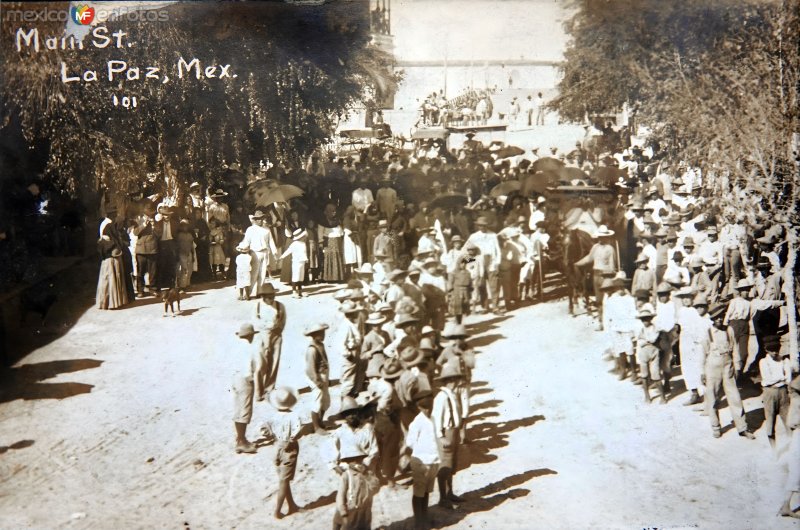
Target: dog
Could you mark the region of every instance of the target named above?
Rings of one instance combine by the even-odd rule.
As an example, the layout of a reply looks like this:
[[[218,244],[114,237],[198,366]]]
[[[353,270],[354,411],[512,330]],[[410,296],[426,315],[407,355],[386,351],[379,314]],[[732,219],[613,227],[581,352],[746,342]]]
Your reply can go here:
[[[177,315],[181,314],[181,297],[179,289],[175,288],[171,288],[164,290],[161,294],[161,299],[164,303],[164,310],[163,317],[168,317],[168,308],[171,313],[174,318],[176,314],[173,304],[177,304]]]

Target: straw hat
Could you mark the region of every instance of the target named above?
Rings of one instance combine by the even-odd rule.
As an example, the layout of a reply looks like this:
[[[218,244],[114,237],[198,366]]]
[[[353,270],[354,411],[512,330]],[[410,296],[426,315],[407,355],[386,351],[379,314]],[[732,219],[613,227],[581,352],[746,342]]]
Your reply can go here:
[[[684,286],[677,291],[676,292],[674,296],[679,297],[692,297],[694,293],[693,292],[692,288],[688,286]]]
[[[385,323],[387,319],[385,315],[377,311],[371,312],[365,322],[365,324],[373,325],[377,325]]]
[[[637,318],[642,319],[655,317],[655,311],[651,303],[644,303],[640,309],[637,314]]]
[[[259,332],[254,329],[254,326],[250,323],[243,323],[240,327],[236,334],[237,336],[242,338],[247,337],[253,336],[255,334]]]
[[[401,364],[406,368],[410,368],[426,362],[426,358],[423,352],[411,346],[405,348],[400,352],[399,357]]]
[[[340,306],[340,311],[345,314],[351,314],[359,312],[362,308],[351,300],[348,299],[343,302],[341,308]]]
[[[656,292],[659,294],[664,293],[668,293],[672,291],[672,287],[667,283],[662,281],[662,282],[657,285]]]
[[[309,336],[313,335],[326,330],[330,327],[326,324],[322,323],[317,323],[311,325],[304,330],[304,335]]]
[[[392,281],[394,281],[402,278],[408,275],[408,271],[403,270],[399,269],[395,269],[393,270],[387,274],[387,278]]]
[[[297,241],[305,237],[308,235],[306,230],[298,228],[292,234],[292,236],[293,240]]]
[[[292,388],[284,386],[279,386],[270,392],[269,399],[270,404],[278,410],[283,411],[290,411],[298,401],[297,393]]]
[[[436,349],[433,343],[433,341],[427,338],[423,338],[420,342],[418,349],[422,351],[435,351]]]
[[[695,244],[694,239],[690,236],[689,236],[684,237],[684,238],[682,246],[685,248],[694,248]]]
[[[189,189],[191,190],[196,188],[200,188],[201,186],[199,182],[195,181],[189,185]]]
[[[709,303],[707,296],[704,294],[698,294],[694,299],[692,305],[696,307],[697,306],[703,306],[708,307]]]
[[[433,379],[440,381],[453,378],[460,378],[464,375],[461,371],[460,363],[455,359],[451,359],[450,361],[446,362],[438,376]]]
[[[262,210],[256,210],[252,216],[249,216],[253,219],[262,219],[266,217],[266,216]]]
[[[606,278],[601,281],[600,289],[604,291],[613,289],[616,287],[614,278]]]
[[[367,275],[368,274],[374,274],[374,271],[372,265],[368,262],[364,262],[361,266],[354,271],[357,274]]]
[[[410,324],[417,323],[419,320],[411,314],[400,314],[396,315],[395,320],[395,326],[399,327]]]
[[[749,290],[755,285],[752,281],[745,277],[739,280],[736,285],[736,289],[739,290]]]
[[[392,380],[397,379],[401,376],[403,371],[403,367],[397,359],[391,358],[386,360],[381,368],[380,373],[381,377],[387,380]]]
[[[593,235],[594,238],[607,237],[613,236],[615,233],[614,231],[609,229],[606,225],[600,225]]]
[[[422,336],[433,333],[436,331],[429,325],[426,325],[422,327],[420,334]]]

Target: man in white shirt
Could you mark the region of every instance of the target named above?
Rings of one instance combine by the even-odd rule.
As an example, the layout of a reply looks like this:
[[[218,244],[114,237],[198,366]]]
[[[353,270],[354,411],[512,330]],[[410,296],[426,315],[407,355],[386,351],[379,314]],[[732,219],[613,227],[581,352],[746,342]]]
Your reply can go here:
[[[256,212],[250,217],[252,224],[245,232],[244,237],[240,245],[249,247],[252,258],[251,281],[248,297],[256,297],[264,285],[268,283],[269,273],[269,268],[277,252],[277,248],[269,229],[263,226],[266,215],[260,210],[256,210]]]
[[[534,103],[534,109],[536,113],[536,125],[544,125],[545,107],[545,102],[542,96],[542,92],[539,92],[536,99]]]
[[[759,363],[759,372],[761,376],[762,394],[762,400],[764,408],[766,429],[766,435],[771,445],[775,447],[775,427],[777,416],[781,417],[785,427],[789,428],[787,421],[789,403],[788,386],[791,382],[792,376],[789,358],[782,358],[780,354],[780,342],[779,337],[772,335],[764,338],[764,348],[768,354]]]
[[[484,278],[486,283],[486,302],[489,311],[498,311],[498,275],[500,260],[500,248],[496,233],[489,231],[488,226],[488,221],[486,217],[482,216],[476,220],[475,225],[478,230],[469,236],[464,246],[472,245],[478,248],[480,252],[480,257],[483,261]]]
[[[457,459],[458,447],[460,442],[459,431],[461,427],[461,404],[455,393],[455,389],[462,379],[462,374],[458,361],[446,362],[442,368],[441,373],[436,379],[440,385],[440,389],[434,398],[431,415],[434,425],[440,466],[437,477],[440,495],[439,505],[446,508],[455,508],[454,504],[462,500],[453,493],[452,482],[454,474],[457,468]]]
[[[412,506],[416,528],[425,528],[428,520],[427,514],[429,501],[429,495],[433,489],[433,484],[438,474],[440,464],[435,425],[432,419],[432,397],[429,391],[422,395],[416,396],[416,404],[420,412],[409,425],[406,437],[406,446],[411,450],[411,457],[410,464],[412,473],[413,487]]]

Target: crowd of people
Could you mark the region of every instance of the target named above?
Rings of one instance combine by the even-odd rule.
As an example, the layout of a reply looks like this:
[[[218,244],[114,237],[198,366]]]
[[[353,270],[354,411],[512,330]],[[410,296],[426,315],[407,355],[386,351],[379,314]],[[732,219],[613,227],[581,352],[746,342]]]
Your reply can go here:
[[[471,126],[486,125],[496,113],[498,120],[507,122],[510,128],[518,128],[544,125],[544,120],[546,113],[546,103],[540,91],[535,96],[531,94],[521,99],[516,96],[511,97],[506,108],[495,108],[495,104],[492,98],[493,91],[488,89],[482,90],[471,89],[449,100],[445,98],[443,91],[431,93],[425,98],[420,107],[420,116],[419,125],[431,127],[436,126],[446,127],[450,125]]]
[[[368,528],[370,500],[380,480],[387,485],[409,468],[414,484],[412,510],[423,527],[432,483],[438,482],[440,503],[449,508],[459,503],[451,484],[458,444],[467,443],[465,426],[469,419],[469,382],[474,360],[462,318],[472,313],[503,313],[533,299],[552,260],[548,256],[553,239],[572,229],[590,232],[594,245],[571,266],[591,285],[600,330],[606,334],[619,376],[640,385],[649,403],[654,385],[663,403],[675,392],[675,369],[679,365],[690,404],[708,416],[713,436],[723,433],[716,408],[724,393],[739,435],[751,439],[739,392],[743,385],[761,385],[768,441],[775,443],[777,417],[792,434],[793,455],[800,450],[797,418],[789,416],[789,394],[797,391],[798,379],[789,358],[786,303],[782,287],[787,259],[785,221],[732,183],[692,165],[667,166],[656,149],[622,148],[602,155],[581,146],[559,157],[567,167],[613,167],[619,170],[618,199],[604,206],[586,197],[569,211],[551,207],[547,194],[491,196],[495,186],[531,175],[539,152],[513,159],[495,157],[496,149],[471,138],[460,151],[450,151],[432,141],[407,154],[377,144],[354,160],[314,155],[305,167],[272,167],[263,177],[302,188],[304,195],[288,202],[260,205],[249,215],[221,189],[202,196],[194,183],[183,206],[157,205],[153,219],[145,211],[123,231],[109,219],[100,227],[103,262],[101,281],[121,275],[116,291],[110,280],[99,302],[114,308],[139,292],[163,286],[187,288],[197,273],[235,278],[240,299],[260,298],[254,324],[245,324],[238,332],[244,353],[236,384],[236,452],[255,451],[245,435],[254,397],[267,399],[287,416],[267,429],[279,448],[278,468],[281,485],[277,517],[286,501],[290,512],[296,510],[289,485],[296,465],[300,427],[289,412],[296,401],[294,390],[275,385],[286,309],[276,301],[272,275],[291,285],[294,297],[303,297],[303,286],[318,281],[343,284],[336,295],[348,333],[341,347],[340,426],[332,435],[337,449],[334,466],[342,480],[335,521],[344,528]],[[310,343],[304,360],[315,406],[309,425],[318,434],[326,432],[325,416],[330,404],[327,353],[323,345],[326,323],[306,330]],[[710,193],[711,187],[729,189],[738,203],[721,208]],[[787,489],[789,495],[798,489],[796,466]],[[124,274],[132,260],[139,266],[133,276]],[[787,500],[781,511],[794,516]],[[124,256],[135,248],[135,260]]]

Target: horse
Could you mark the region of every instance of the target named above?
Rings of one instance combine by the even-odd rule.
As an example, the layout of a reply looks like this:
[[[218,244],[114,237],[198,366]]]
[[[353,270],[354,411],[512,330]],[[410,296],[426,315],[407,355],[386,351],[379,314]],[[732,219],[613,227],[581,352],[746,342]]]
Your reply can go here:
[[[588,310],[590,306],[589,293],[591,279],[588,269],[576,267],[575,263],[589,253],[594,243],[590,235],[582,230],[574,229],[565,231],[562,240],[562,265],[567,285],[570,315],[575,315],[574,308],[576,301],[583,297],[584,305]]]

